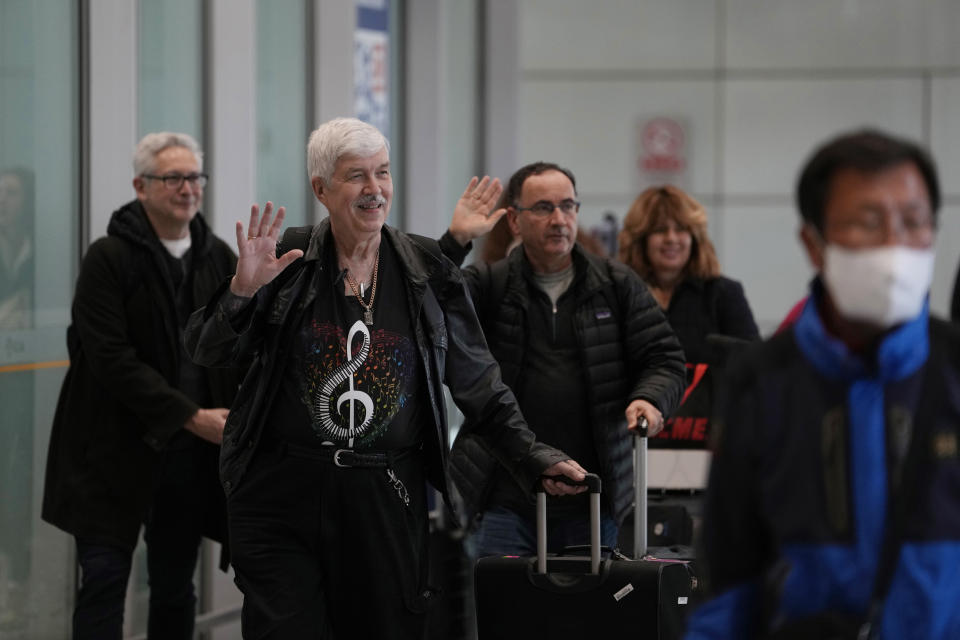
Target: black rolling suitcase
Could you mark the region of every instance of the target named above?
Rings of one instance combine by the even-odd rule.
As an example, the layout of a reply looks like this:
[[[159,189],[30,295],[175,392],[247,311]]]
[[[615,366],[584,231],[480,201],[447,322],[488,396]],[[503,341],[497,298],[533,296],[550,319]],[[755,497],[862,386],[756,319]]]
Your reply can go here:
[[[546,556],[546,499],[541,487],[537,492],[538,555],[534,558],[500,557],[481,558],[475,568],[475,586],[479,640],[527,640],[552,637],[556,634],[580,634],[588,638],[614,638],[625,637],[670,640],[680,638],[687,610],[696,591],[696,580],[688,561],[661,560],[646,555],[646,429],[638,430],[635,446],[636,493],[634,559],[622,557],[601,558],[600,539],[600,479],[592,473],[586,481],[590,491],[591,533],[591,557],[567,555]]]

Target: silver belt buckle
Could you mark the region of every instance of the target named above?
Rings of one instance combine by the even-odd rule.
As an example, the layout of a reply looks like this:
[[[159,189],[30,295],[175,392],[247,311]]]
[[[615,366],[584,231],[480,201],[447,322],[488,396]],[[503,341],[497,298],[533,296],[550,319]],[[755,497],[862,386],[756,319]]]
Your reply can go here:
[[[345,453],[352,453],[352,450],[348,449],[337,449],[334,453],[332,458],[334,463],[336,467],[345,468],[350,468],[352,465],[341,463],[339,459],[340,454]]]

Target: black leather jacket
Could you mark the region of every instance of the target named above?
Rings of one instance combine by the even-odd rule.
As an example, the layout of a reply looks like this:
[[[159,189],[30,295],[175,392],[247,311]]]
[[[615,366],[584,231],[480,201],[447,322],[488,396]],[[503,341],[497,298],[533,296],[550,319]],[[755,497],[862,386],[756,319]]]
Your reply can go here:
[[[428,479],[447,497],[446,467],[449,442],[442,386],[445,382],[459,408],[482,428],[485,439],[493,443],[497,457],[523,485],[532,488],[544,469],[570,456],[536,441],[519,411],[514,394],[502,382],[498,365],[488,351],[459,270],[436,249],[435,241],[414,239],[386,225],[384,240],[391,243],[403,267],[417,347],[424,366],[434,428],[424,430]],[[244,327],[237,334],[220,300],[230,283],[226,282],[205,307],[193,313],[185,335],[187,349],[197,363],[209,366],[225,366],[251,357],[255,358],[225,425],[221,456],[221,480],[228,496],[239,485],[263,432],[265,416],[277,392],[301,311],[313,304],[321,278],[314,276],[325,268],[323,244],[333,241],[328,218],[314,227],[305,254],[256,295]],[[436,252],[426,247],[432,242]]]

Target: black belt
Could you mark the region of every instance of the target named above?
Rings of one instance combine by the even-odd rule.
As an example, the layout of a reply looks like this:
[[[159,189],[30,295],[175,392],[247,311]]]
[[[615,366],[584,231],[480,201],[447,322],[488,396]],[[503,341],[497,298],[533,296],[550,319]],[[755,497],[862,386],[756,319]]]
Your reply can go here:
[[[421,444],[401,449],[388,451],[358,451],[347,448],[339,448],[332,446],[311,447],[267,438],[265,444],[271,450],[279,449],[284,455],[319,461],[326,463],[331,463],[340,468],[374,468],[385,469],[392,486],[400,498],[408,507],[410,503],[410,497],[406,488],[392,468],[391,464],[421,450]]]
[[[283,443],[282,447],[288,455],[296,457],[331,463],[340,468],[385,468],[389,466],[390,458],[386,452],[364,452],[346,448],[337,448],[332,446],[314,447],[303,446],[291,443]]]
[[[412,454],[416,454],[422,450],[422,443],[402,448],[387,450],[357,450],[349,448],[338,447],[332,444],[313,446],[295,443],[278,437],[274,434],[266,432],[260,440],[258,449],[265,452],[273,451],[285,455],[328,463],[340,468],[389,468],[392,463],[402,460]]]

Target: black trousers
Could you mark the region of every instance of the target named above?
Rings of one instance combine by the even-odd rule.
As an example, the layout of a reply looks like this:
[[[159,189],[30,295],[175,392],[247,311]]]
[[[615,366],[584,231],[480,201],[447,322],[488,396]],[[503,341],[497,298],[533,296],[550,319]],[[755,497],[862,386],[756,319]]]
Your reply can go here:
[[[349,640],[367,638],[406,640],[423,638],[427,610],[435,595],[428,585],[428,541],[423,460],[419,451],[391,458],[389,468],[343,468],[274,442],[257,452],[239,487],[227,499],[232,560],[238,585],[244,595],[242,626],[244,638]]]
[[[147,636],[151,639],[192,640],[196,607],[196,599],[193,579],[204,525],[222,502],[207,489],[220,486],[216,483],[216,449],[211,446],[198,446],[188,449],[165,452],[144,530],[150,591]],[[73,640],[121,638],[126,588],[129,577],[133,550],[77,538],[78,562],[81,569],[81,581],[73,617]]]

